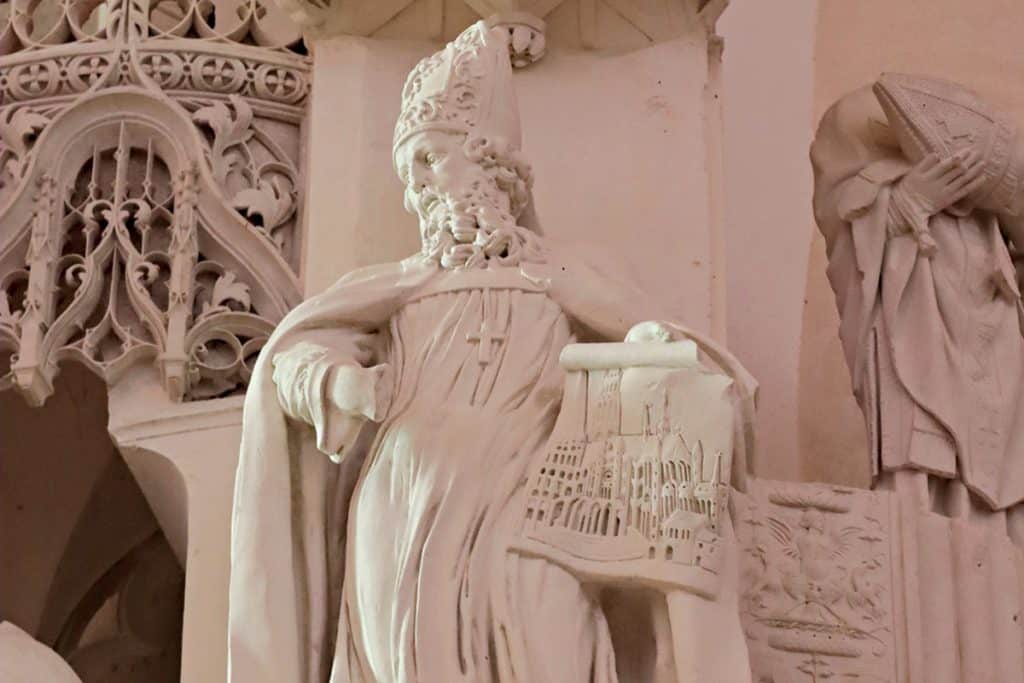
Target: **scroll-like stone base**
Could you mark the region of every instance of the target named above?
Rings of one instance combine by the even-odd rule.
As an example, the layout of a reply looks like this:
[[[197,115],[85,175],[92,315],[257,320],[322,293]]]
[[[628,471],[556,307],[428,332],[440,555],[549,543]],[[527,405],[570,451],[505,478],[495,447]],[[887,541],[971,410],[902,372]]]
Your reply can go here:
[[[755,681],[843,680],[843,676],[864,680],[918,683],[974,683],[1024,680],[1024,632],[1020,620],[1024,602],[1024,554],[1003,533],[988,527],[919,510],[915,502],[894,492],[860,490],[821,484],[802,484],[755,480],[746,494],[733,493],[734,517],[741,548],[741,606]]]

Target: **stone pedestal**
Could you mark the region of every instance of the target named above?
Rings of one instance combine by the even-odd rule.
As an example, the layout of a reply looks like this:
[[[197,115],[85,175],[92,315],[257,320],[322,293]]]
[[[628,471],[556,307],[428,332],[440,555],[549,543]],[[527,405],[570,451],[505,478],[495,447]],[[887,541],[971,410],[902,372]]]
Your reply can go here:
[[[200,683],[223,681],[226,675],[227,611],[232,493],[241,431],[242,397],[178,404],[171,402],[145,372],[128,376],[110,389],[110,433],[147,499],[178,558],[186,570],[185,605],[182,651],[181,680]]]
[[[922,511],[909,496],[895,492],[760,480],[753,482],[747,495],[733,494],[742,559],[741,602],[755,682],[824,681],[838,677],[906,683],[966,683],[1024,680],[1021,611],[1024,607],[1024,555],[999,528]]]

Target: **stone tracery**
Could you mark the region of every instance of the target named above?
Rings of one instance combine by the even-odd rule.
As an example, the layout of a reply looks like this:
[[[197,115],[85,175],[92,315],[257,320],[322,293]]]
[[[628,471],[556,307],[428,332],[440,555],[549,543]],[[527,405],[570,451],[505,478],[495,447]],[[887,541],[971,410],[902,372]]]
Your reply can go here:
[[[11,354],[10,367],[0,386],[16,385],[36,404],[49,395],[60,360],[78,359],[110,382],[141,358],[157,361],[166,391],[176,400],[216,397],[244,387],[253,358],[274,324],[298,299],[301,124],[305,116],[309,66],[300,33],[274,5],[260,2],[45,2],[0,3],[0,204],[0,264],[0,348]],[[75,140],[90,135],[91,147]]]

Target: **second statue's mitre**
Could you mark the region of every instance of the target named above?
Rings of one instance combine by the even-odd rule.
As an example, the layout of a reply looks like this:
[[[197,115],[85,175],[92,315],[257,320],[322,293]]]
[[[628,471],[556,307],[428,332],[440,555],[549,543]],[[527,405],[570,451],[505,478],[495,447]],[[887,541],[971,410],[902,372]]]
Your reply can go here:
[[[939,79],[912,75],[886,73],[874,85],[874,92],[899,140],[901,148],[911,161],[915,163],[931,152],[945,159],[970,146],[982,154],[986,181],[980,190],[971,197],[975,205],[998,212],[1018,213],[1024,188],[1024,149],[1018,135],[1018,129],[1011,119],[988,105],[974,92],[958,84]]]
[[[504,138],[515,150],[521,146],[521,132],[517,102],[512,83],[512,72],[507,31],[488,27],[481,21],[472,25],[442,50],[420,61],[409,75],[403,90],[401,112],[395,129],[393,149],[397,150],[401,144],[414,134],[422,131],[435,130],[479,136],[495,136]]]

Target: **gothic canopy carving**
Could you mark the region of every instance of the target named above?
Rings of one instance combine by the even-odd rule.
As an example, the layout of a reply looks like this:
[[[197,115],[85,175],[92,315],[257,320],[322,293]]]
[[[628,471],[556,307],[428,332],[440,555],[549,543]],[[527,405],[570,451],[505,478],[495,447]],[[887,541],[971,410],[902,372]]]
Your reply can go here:
[[[35,405],[46,400],[62,360],[78,360],[111,383],[140,360],[155,363],[169,395],[179,401],[231,394],[245,387],[254,357],[278,320],[299,300],[298,268],[301,251],[301,125],[305,117],[309,66],[298,29],[278,9],[256,2],[164,0],[150,4],[129,0],[50,7],[44,1],[1,2],[0,31],[0,285],[0,388],[15,386]]]

